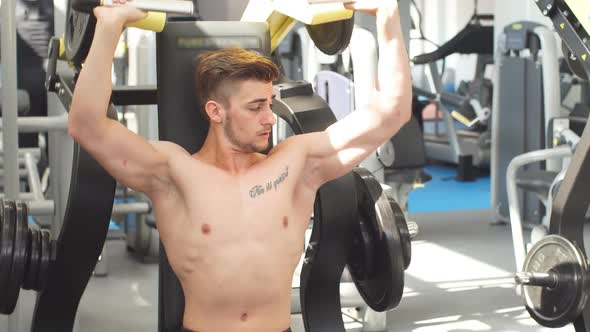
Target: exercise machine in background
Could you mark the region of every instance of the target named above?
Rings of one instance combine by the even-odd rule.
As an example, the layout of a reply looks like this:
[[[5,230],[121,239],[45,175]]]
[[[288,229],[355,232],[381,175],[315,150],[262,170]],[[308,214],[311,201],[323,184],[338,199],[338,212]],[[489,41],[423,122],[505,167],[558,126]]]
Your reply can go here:
[[[505,178],[509,163],[516,156],[526,152],[546,148],[546,132],[551,119],[561,116],[561,101],[558,50],[553,32],[545,26],[530,22],[515,22],[505,28],[499,39],[496,60],[496,68],[494,106],[492,114],[491,187],[491,201],[495,223],[505,223],[509,221],[508,203]],[[535,225],[540,223],[545,212],[541,203],[532,193],[521,194],[521,217],[526,223]],[[562,168],[560,161],[548,160],[547,162],[527,165],[519,175],[519,183],[534,182],[545,175],[544,171],[558,172]]]
[[[488,168],[490,161],[490,127],[488,122],[492,105],[492,98],[493,90],[491,82],[485,76],[486,67],[493,63],[493,15],[473,15],[467,25],[452,38],[433,52],[416,56],[411,60],[414,65],[427,65],[426,75],[428,82],[428,87],[414,86],[414,95],[437,103],[434,121],[424,121],[424,140],[427,158],[431,160],[452,163],[458,165],[457,179],[462,180],[471,180],[474,176],[472,167]],[[462,82],[456,91],[446,91],[443,86],[442,75],[438,66],[438,61],[443,60],[451,54],[472,54],[477,56],[477,61],[474,80],[467,82]],[[441,126],[437,109],[443,109],[442,118],[445,126]],[[464,125],[461,130],[459,124]]]
[[[569,165],[553,199],[549,224],[549,234],[538,241],[528,251],[522,265],[517,267],[516,281],[519,285],[528,312],[539,324],[550,327],[560,327],[572,323],[576,332],[590,332],[590,306],[588,302],[588,264],[584,241],[584,225],[587,221],[587,213],[590,202],[587,192],[590,185],[590,127],[586,125],[581,137],[577,144]],[[587,2],[582,0],[538,0],[537,5],[544,15],[551,19],[557,32],[566,46],[566,60],[573,72],[582,77],[588,77],[590,73],[590,64],[588,57],[590,53],[590,46],[586,43],[590,36],[590,8]]]

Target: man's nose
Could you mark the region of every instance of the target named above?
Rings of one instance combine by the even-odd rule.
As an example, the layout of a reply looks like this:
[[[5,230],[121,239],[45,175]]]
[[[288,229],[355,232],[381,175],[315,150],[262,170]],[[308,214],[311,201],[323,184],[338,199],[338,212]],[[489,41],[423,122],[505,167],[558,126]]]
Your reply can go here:
[[[273,126],[276,122],[276,118],[270,106],[269,106],[265,112],[264,113],[264,117],[262,123],[264,125],[268,125]]]

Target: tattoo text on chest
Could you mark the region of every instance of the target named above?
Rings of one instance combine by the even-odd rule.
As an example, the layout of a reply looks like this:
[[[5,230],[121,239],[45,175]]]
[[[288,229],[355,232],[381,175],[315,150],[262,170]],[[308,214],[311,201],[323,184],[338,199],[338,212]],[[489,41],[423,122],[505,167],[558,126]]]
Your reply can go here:
[[[276,191],[278,190],[278,186],[288,177],[288,166],[285,166],[285,171],[283,172],[273,180],[269,181],[264,185],[255,185],[250,189],[249,194],[251,198],[255,198],[271,191],[274,189]]]

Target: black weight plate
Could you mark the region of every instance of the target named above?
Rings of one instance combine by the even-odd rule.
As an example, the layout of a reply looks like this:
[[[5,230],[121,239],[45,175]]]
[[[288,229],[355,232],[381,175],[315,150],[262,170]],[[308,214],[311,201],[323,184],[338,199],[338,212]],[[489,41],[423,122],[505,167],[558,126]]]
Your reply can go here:
[[[16,240],[20,234],[19,225],[16,218],[16,207],[13,201],[7,200],[3,200],[3,218],[11,224],[11,236],[12,234],[11,244],[12,248],[9,254],[12,255],[10,267],[8,270],[9,275],[4,286],[4,292],[2,314],[11,314],[14,310],[18,297],[18,292],[15,297],[15,289],[19,290],[20,286],[20,282],[16,279],[14,274],[15,266],[19,262],[15,260]]]
[[[10,218],[10,213],[7,215],[4,210],[5,206],[6,206],[4,200],[0,200],[0,227],[1,225],[0,234],[0,314],[9,314],[9,310],[10,304],[8,300],[8,296],[10,288],[10,277],[13,254],[13,245],[16,229],[15,220]]]
[[[347,48],[350,42],[354,25],[354,14],[351,18],[344,20],[336,21],[314,25],[306,25],[306,29],[317,48],[324,53],[330,55],[338,54]]]
[[[31,247],[32,243],[31,230],[28,223],[28,209],[26,204],[20,202],[16,204],[20,204],[24,212],[21,212],[24,217],[22,221],[24,226],[25,226],[24,243],[25,256],[23,258],[23,270],[21,276],[21,288],[23,288],[27,276],[27,272],[29,268],[29,266],[31,255]],[[18,213],[18,207],[17,210]]]
[[[16,205],[17,221],[21,227],[20,231],[21,231],[18,242],[15,245],[15,260],[18,260],[19,269],[15,272],[19,281],[19,287],[21,289],[24,278],[26,270],[26,266],[30,256],[29,241],[28,209],[26,204],[23,202],[17,200]],[[18,252],[16,249],[18,246]]]
[[[358,222],[354,227],[352,239],[351,253],[347,260],[348,269],[355,280],[364,280],[374,273],[374,252],[375,242],[373,241],[374,235],[370,225],[375,217],[375,211],[372,209],[358,209]],[[360,188],[357,188],[357,198],[358,206],[364,207],[370,205],[372,200],[371,195],[367,192],[362,184]],[[359,181],[355,178],[356,186],[359,187]]]
[[[37,291],[41,291],[42,290],[41,286],[42,282],[42,275],[43,251],[47,249],[44,247],[43,238],[43,230],[39,228],[38,233],[38,242],[39,246],[38,255],[39,253],[37,268],[37,272],[33,289]]]
[[[9,288],[7,289],[8,293],[8,300],[11,306],[6,308],[12,313],[17,303],[26,265],[28,225],[27,222],[26,207],[20,202],[9,201],[10,209],[10,213],[14,213],[16,228],[13,256],[13,260],[11,270],[11,279]]]
[[[35,289],[37,281],[39,267],[40,261],[40,240],[41,242],[40,234],[38,230],[34,228],[29,228],[29,234],[30,244],[29,251],[30,251],[26,269],[25,276],[22,289],[31,290]]]
[[[401,243],[403,250],[404,265],[404,269],[407,269],[409,267],[411,260],[411,239],[407,223],[403,211],[397,202],[392,198],[388,196],[388,200],[393,213],[396,224],[400,235]]]
[[[51,237],[49,231],[45,230],[41,230],[41,257],[39,271],[39,276],[38,281],[37,290],[42,290],[46,284],[47,276],[49,269],[50,260],[51,256]]]
[[[85,60],[91,45],[94,34],[96,22],[96,18],[93,14],[89,14],[77,11],[69,7],[66,14],[66,21],[64,41],[66,58],[77,66],[80,66]]]
[[[588,296],[585,289],[585,277],[588,267],[585,256],[573,243],[563,237],[556,235],[549,235],[536,242],[526,256],[523,268],[523,272],[536,272],[543,273],[552,272],[557,273],[557,283],[554,288],[531,286],[523,286],[523,293],[527,310],[534,319],[541,325],[554,328],[564,326],[575,320],[580,314],[586,303]]]
[[[41,264],[42,250],[42,237],[41,230],[39,229],[35,231],[35,237],[34,237],[36,245],[36,251],[34,256],[32,262],[34,262],[33,270],[31,273],[31,289],[37,289],[39,282],[38,283],[39,277],[39,273]]]
[[[372,265],[375,270],[358,273],[351,268],[351,275],[359,292],[367,304],[375,311],[385,311],[395,308],[399,303],[403,294],[404,282],[404,263],[403,250],[400,235],[389,202],[380,184],[370,172],[363,168],[356,168],[354,172],[359,200],[359,213],[366,216],[373,216],[367,222],[374,252]],[[368,265],[356,262],[357,266]]]
[[[26,285],[23,289],[36,290],[38,284],[39,272],[41,261],[41,231],[37,229],[32,229],[31,232],[32,241],[31,246],[31,254],[30,263],[25,281]]]
[[[374,217],[374,211],[365,211],[359,210],[358,221],[353,233],[351,253],[347,260],[347,263],[350,273],[360,280],[364,280],[370,275],[374,274],[375,268],[374,252],[375,244],[373,240],[374,236],[370,225],[371,221]],[[361,201],[366,202],[366,197],[362,197]],[[365,203],[361,203],[358,205],[368,205]]]

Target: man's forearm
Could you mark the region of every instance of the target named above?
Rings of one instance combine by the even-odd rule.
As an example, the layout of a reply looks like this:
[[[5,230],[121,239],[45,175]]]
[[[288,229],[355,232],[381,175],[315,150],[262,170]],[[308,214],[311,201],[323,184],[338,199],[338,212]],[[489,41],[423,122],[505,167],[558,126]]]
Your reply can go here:
[[[104,25],[99,21],[96,26],[94,37],[89,53],[76,83],[69,116],[69,127],[84,126],[88,124],[91,126],[96,125],[98,121],[107,120],[106,113],[112,91],[112,82],[111,71],[114,54],[123,28]]]
[[[380,8],[376,15],[377,27],[377,36],[379,47],[378,82],[380,92],[382,96],[398,99],[394,101],[397,104],[401,103],[410,105],[411,101],[411,79],[409,65],[409,60],[406,49],[400,24],[399,12],[388,5]]]

